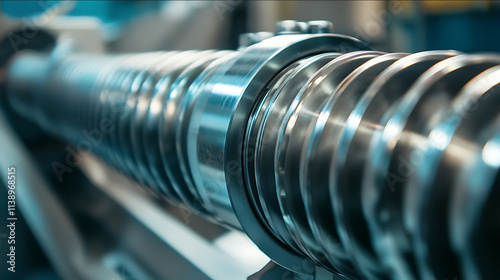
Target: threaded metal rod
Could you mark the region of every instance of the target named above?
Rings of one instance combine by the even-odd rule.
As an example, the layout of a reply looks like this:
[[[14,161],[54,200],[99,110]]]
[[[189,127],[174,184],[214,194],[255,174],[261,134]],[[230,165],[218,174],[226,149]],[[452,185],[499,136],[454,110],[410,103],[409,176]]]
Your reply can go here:
[[[13,105],[23,114],[31,117],[34,109],[40,117],[39,122],[44,129],[75,143],[83,150],[90,149],[111,165],[141,184],[164,194],[166,199],[177,204],[183,203],[200,212],[206,213],[207,209],[203,206],[190,175],[186,157],[186,128],[197,93],[187,89],[194,84],[200,83],[231,55],[231,51],[173,51],[138,54],[129,54],[113,56],[97,56],[81,54],[74,54],[54,63],[49,58],[35,54],[22,57],[11,67],[11,72],[23,72],[27,62],[33,67],[33,60],[41,60],[41,67],[48,68],[42,85],[31,82],[32,88],[22,93],[15,90]],[[13,74],[9,83],[13,88],[25,82],[24,77]],[[36,99],[30,107],[19,105],[32,98]],[[32,95],[38,85],[43,88],[43,93]]]
[[[290,66],[271,82],[261,101],[255,108],[247,129],[247,182],[256,207],[270,229],[286,244],[308,255],[318,263],[354,277],[357,270],[367,279],[385,279],[388,273],[395,279],[452,279],[458,275],[467,275],[466,279],[480,279],[479,263],[469,264],[475,271],[461,270],[460,261],[474,261],[470,256],[463,256],[458,248],[469,248],[472,236],[463,236],[455,245],[450,242],[459,232],[457,226],[468,232],[476,222],[462,218],[455,218],[454,224],[448,221],[454,207],[456,212],[464,201],[450,199],[473,191],[472,186],[456,188],[465,183],[456,177],[471,167],[469,161],[473,154],[484,150],[498,130],[500,115],[497,109],[500,97],[493,94],[499,83],[500,57],[491,55],[463,55],[447,50],[411,54],[385,54],[373,52],[353,52],[339,56],[324,54],[301,60]],[[498,159],[485,184],[481,188],[494,188],[493,181],[498,171]],[[476,134],[488,134],[480,142],[468,130],[475,126]],[[463,143],[465,134],[469,141]],[[464,150],[471,155],[461,155]]]
[[[468,55],[450,51],[435,51],[412,54],[395,53],[389,54],[371,51],[323,52],[297,59],[261,83],[266,85],[251,109],[244,130],[244,140],[234,154],[240,154],[245,186],[252,206],[262,225],[280,244],[330,270],[354,278],[383,279],[494,279],[498,272],[495,265],[499,259],[498,197],[500,157],[500,95],[496,93],[500,79],[500,55]],[[50,132],[82,147],[89,141],[91,151],[141,184],[162,193],[170,201],[187,205],[195,211],[223,223],[239,227],[238,217],[232,215],[231,202],[226,193],[206,184],[211,178],[200,178],[200,174],[212,174],[208,164],[216,165],[225,159],[218,153],[221,134],[207,138],[203,128],[221,126],[224,120],[216,114],[204,114],[229,107],[224,98],[240,91],[217,81],[228,78],[227,65],[246,53],[225,51],[184,51],[111,56],[70,55],[57,61],[42,55],[27,54],[18,57],[10,67],[7,85],[12,106]],[[45,76],[36,80],[26,65],[39,70],[44,69]],[[202,155],[194,161],[192,154]],[[208,99],[221,101],[211,104]]]

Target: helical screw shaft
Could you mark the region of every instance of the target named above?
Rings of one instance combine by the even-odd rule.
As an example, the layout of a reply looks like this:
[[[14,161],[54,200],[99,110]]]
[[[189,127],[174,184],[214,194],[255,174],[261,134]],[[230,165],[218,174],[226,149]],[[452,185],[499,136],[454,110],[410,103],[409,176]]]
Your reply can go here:
[[[411,54],[356,51],[347,53],[327,52],[303,58],[291,64],[272,77],[254,105],[246,126],[241,158],[245,176],[245,184],[255,211],[266,228],[285,246],[312,259],[318,265],[353,278],[384,279],[494,279],[498,273],[499,249],[498,242],[500,142],[500,95],[497,91],[500,80],[500,55],[470,55],[449,51],[434,51]],[[33,120],[46,130],[83,148],[85,145],[104,160],[142,185],[149,187],[175,203],[185,205],[210,218],[216,206],[204,204],[190,169],[187,144],[189,123],[197,100],[216,71],[239,52],[227,51],[185,51],[103,56],[75,54],[56,61],[42,55],[22,55],[11,65],[7,82],[11,104],[17,111]],[[45,70],[42,78],[34,79],[29,69]],[[295,31],[298,26],[284,26],[282,30]]]

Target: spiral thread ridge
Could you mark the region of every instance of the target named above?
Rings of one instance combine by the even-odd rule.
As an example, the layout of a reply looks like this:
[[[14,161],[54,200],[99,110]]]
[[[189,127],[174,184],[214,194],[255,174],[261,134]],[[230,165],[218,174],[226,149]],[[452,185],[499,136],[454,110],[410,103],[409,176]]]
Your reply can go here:
[[[266,88],[254,109],[247,128],[244,163],[247,183],[255,208],[267,227],[280,241],[311,258],[319,265],[353,278],[382,279],[494,279],[496,269],[492,260],[498,260],[498,243],[493,237],[499,228],[484,216],[498,215],[498,210],[488,213],[483,212],[495,206],[491,196],[499,186],[499,158],[498,141],[500,133],[499,93],[500,57],[495,55],[469,55],[448,51],[433,51],[411,54],[360,51],[345,54],[327,53],[299,60],[281,72]]]
[[[346,53],[322,53],[296,61],[271,78],[252,110],[246,129],[242,160],[246,186],[254,209],[265,227],[285,246],[312,259],[318,265],[353,278],[382,279],[495,279],[500,249],[496,236],[500,235],[498,198],[500,183],[500,95],[496,92],[500,83],[500,56],[483,54],[470,55],[449,51],[431,51],[412,54],[358,51]],[[93,152],[136,181],[155,190],[174,203],[185,205],[210,218],[211,208],[204,204],[190,170],[187,146],[188,128],[197,98],[214,72],[237,52],[228,51],[183,51],[110,56],[70,55],[47,68],[47,78],[43,83],[43,94],[28,99],[32,110],[22,109],[46,130],[77,144],[83,140],[100,143],[91,147]],[[11,88],[13,99],[23,97],[16,94],[16,81],[12,77]]]

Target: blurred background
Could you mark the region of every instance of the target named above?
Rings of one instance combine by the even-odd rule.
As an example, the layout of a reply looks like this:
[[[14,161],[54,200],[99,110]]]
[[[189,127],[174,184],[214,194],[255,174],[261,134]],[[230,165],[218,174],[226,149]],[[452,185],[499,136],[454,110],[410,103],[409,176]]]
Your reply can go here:
[[[275,22],[286,19],[306,21],[319,19],[333,21],[335,33],[350,35],[365,41],[378,50],[409,52],[437,49],[453,49],[466,52],[500,52],[500,2],[492,1],[254,1],[234,0],[230,1],[0,1],[0,37],[4,37],[15,28],[25,28],[40,27],[60,34],[60,38],[72,40],[81,51],[115,53],[181,49],[234,49],[238,47],[239,34],[247,32],[273,31]],[[16,279],[59,279],[21,218],[17,230],[19,265]],[[7,229],[0,229],[0,247],[6,246]],[[2,269],[0,279],[14,279]],[[7,257],[2,253],[0,257],[0,263],[5,263]],[[6,213],[2,210],[0,219],[5,220]],[[6,209],[6,201],[2,201],[0,208]],[[2,199],[8,196],[2,193]]]
[[[496,1],[281,1],[254,1],[233,0],[229,1],[0,1],[0,35],[16,25],[30,26],[37,25],[62,33],[70,34],[80,47],[89,50],[115,52],[130,52],[171,49],[224,49],[237,47],[239,34],[244,32],[273,31],[275,22],[286,19],[305,21],[317,19],[329,20],[333,22],[335,32],[354,36],[368,42],[377,49],[388,51],[417,51],[433,49],[453,49],[470,52],[479,51],[500,51],[500,39],[498,28],[500,21],[500,3]]]

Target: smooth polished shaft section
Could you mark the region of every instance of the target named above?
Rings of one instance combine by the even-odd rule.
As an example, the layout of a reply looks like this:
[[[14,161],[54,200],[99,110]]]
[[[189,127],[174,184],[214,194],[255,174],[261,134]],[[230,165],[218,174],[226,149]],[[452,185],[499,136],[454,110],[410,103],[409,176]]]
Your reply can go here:
[[[297,51],[273,51],[280,38],[275,36],[248,50],[164,52],[113,56],[71,55],[61,59],[32,54],[21,55],[12,63],[8,78],[9,101],[16,110],[53,134],[68,140],[81,150],[90,150],[141,184],[157,191],[173,202],[183,204],[219,222],[240,228],[246,221],[238,211],[241,201],[234,201],[231,177],[240,172],[245,193],[261,228],[280,246],[329,270],[354,279],[494,279],[499,272],[496,265],[500,260],[499,226],[500,150],[500,55],[471,55],[450,51],[432,51],[413,54],[357,51],[355,47],[318,49],[308,55],[299,56]],[[242,227],[265,253],[272,254],[249,227]],[[230,142],[237,120],[242,141]],[[245,100],[241,93],[252,91],[256,99]]]

